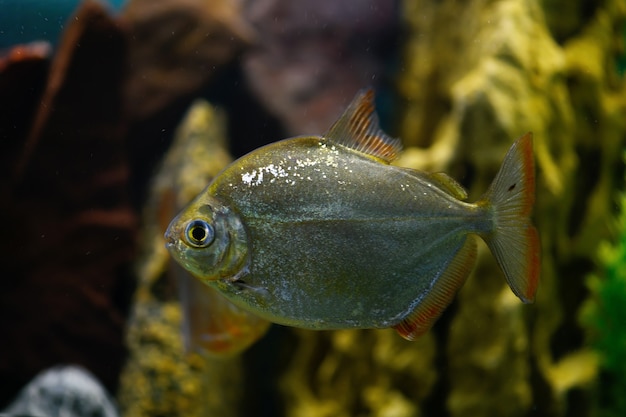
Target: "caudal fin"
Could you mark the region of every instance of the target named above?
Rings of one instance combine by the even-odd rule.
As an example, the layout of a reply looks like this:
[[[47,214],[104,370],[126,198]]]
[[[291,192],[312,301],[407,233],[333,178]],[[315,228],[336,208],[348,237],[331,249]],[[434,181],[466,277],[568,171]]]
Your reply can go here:
[[[507,281],[513,292],[525,303],[533,302],[538,284],[540,264],[540,244],[537,231],[530,221],[530,217],[535,197],[535,178],[532,133],[527,133],[516,141],[509,150],[496,177],[479,204],[493,207],[494,225],[493,231],[483,237],[504,273]]]

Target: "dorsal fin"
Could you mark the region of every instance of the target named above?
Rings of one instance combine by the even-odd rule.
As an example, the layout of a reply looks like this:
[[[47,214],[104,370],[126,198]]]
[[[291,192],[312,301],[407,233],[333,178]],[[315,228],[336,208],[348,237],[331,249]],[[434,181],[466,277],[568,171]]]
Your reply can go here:
[[[370,155],[388,163],[396,159],[402,148],[400,140],[387,135],[379,128],[379,120],[374,108],[374,93],[372,89],[366,89],[359,92],[341,116],[323,136],[327,140]]]
[[[429,173],[416,170],[409,168],[402,168],[408,173],[416,177],[433,184],[450,195],[464,202],[468,197],[467,193],[463,187],[452,178],[443,172]]]
[[[441,188],[456,198],[463,201],[467,199],[468,197],[466,190],[455,180],[453,178],[442,172],[437,172],[435,173],[431,173],[430,176],[440,187]]]

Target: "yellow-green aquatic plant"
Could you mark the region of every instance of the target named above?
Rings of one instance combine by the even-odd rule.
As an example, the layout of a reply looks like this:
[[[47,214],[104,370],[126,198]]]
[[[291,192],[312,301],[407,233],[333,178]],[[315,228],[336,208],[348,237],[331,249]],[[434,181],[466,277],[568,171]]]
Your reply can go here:
[[[617,60],[617,69],[618,73],[622,76],[626,76],[626,50],[622,49],[622,53],[620,55]],[[622,41],[623,45],[626,45],[626,24],[624,24],[622,30]]]
[[[581,320],[588,330],[591,347],[599,354],[601,372],[597,392],[597,416],[626,416],[626,349],[626,193],[622,193],[620,199],[620,211],[617,221],[616,228],[620,233],[615,243],[604,242],[600,247],[598,257],[601,266],[596,274],[589,276],[587,284],[591,294],[589,299],[581,311]]]

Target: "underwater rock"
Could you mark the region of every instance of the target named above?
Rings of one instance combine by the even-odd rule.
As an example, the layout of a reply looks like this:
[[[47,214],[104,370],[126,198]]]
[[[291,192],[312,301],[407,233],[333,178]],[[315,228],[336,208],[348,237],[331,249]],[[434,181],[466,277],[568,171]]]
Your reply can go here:
[[[128,297],[132,285],[127,268],[134,255],[134,238],[138,220],[129,202],[127,190],[129,172],[125,156],[125,122],[121,111],[123,99],[121,86],[125,65],[125,34],[97,3],[88,1],[79,9],[67,28],[51,63],[42,63],[41,58],[19,61],[6,68],[0,76],[1,98],[3,109],[15,104],[7,114],[18,116],[11,120],[1,115],[2,151],[3,168],[0,213],[6,220],[0,245],[4,260],[0,296],[0,328],[2,332],[0,351],[0,401],[4,401],[41,370],[59,363],[76,363],[88,369],[111,391],[115,388],[125,351],[122,341]],[[19,68],[25,70],[20,75],[10,72]]]
[[[254,0],[246,3],[245,16],[255,28],[258,34],[258,41],[242,55],[242,64],[251,88],[271,113],[282,121],[288,137],[303,134],[318,134],[325,131],[335,120],[358,90],[382,82],[385,74],[385,57],[389,58],[395,50],[391,41],[394,32],[396,1],[372,0],[353,2],[341,2],[330,0],[311,0],[295,2],[287,0]]]
[[[82,0],[57,0],[53,1],[39,0],[34,0],[26,2],[19,0],[2,0],[2,14],[0,14],[0,26],[2,30],[0,38],[0,49],[14,46],[14,45],[41,41],[56,45],[68,19],[74,16],[74,13],[80,4]],[[125,0],[106,0],[102,2],[108,9],[117,10],[122,7]]]
[[[74,366],[58,366],[42,372],[35,377],[20,393],[18,397],[3,411],[11,416],[80,417],[92,416],[105,417],[120,417],[112,400],[104,388],[91,373],[81,368]]]
[[[11,186],[8,180],[13,176],[17,161],[17,157],[22,147],[42,93],[45,86],[51,50],[49,44],[39,42],[34,44],[17,45],[0,57],[0,139],[0,178],[4,179],[0,184],[0,195],[8,195]],[[1,199],[0,206],[7,203],[9,199]]]
[[[205,85],[209,79],[227,63],[246,45],[256,40],[254,31],[241,16],[240,0],[172,0],[166,1],[130,0],[124,9],[122,18],[130,33],[129,56],[129,74],[126,82],[127,110],[131,119],[142,119],[159,111],[181,97],[192,94]]]
[[[153,181],[150,195],[144,209],[141,253],[136,269],[139,282],[130,319],[127,337],[130,354],[122,376],[118,397],[124,416],[237,416],[240,409],[242,390],[233,388],[243,386],[241,357],[237,355],[265,332],[270,324],[233,307],[229,310],[224,303],[229,303],[213,290],[192,277],[172,262],[166,250],[163,234],[170,220],[185,205],[232,159],[226,150],[225,118],[222,112],[199,99],[193,104],[176,132],[174,141]],[[188,293],[181,299],[179,293],[183,288],[193,292],[193,297]]]

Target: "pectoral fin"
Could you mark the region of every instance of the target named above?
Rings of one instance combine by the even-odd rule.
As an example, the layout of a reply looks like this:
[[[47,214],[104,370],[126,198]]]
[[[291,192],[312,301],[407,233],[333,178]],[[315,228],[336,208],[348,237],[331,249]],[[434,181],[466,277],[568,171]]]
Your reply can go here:
[[[270,323],[236,306],[226,299],[213,288],[204,284],[176,265],[171,267],[176,275],[181,295],[181,307],[183,314],[183,334],[185,348],[187,352],[193,351],[217,357],[233,356],[242,352],[264,335],[269,327]]]
[[[400,335],[408,340],[414,340],[429,330],[432,325],[441,314],[446,307],[451,303],[458,290],[463,284],[468,276],[474,265],[476,257],[476,244],[473,237],[468,236],[455,255],[448,264],[445,270],[435,279],[434,283],[428,293],[418,304],[413,311],[406,316],[399,324],[393,326]]]

